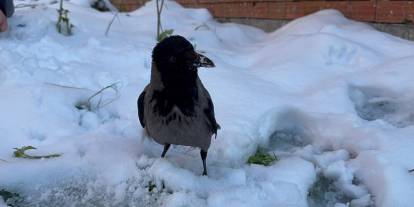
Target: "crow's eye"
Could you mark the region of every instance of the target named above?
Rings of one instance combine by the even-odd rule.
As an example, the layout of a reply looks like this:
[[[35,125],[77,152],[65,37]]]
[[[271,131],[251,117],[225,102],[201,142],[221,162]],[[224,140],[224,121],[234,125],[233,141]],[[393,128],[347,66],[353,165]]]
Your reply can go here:
[[[197,59],[197,56],[195,52],[193,51],[189,51],[185,53],[184,57],[188,60],[193,60]]]
[[[174,63],[176,63],[176,57],[174,56],[172,56],[169,58],[169,62]]]

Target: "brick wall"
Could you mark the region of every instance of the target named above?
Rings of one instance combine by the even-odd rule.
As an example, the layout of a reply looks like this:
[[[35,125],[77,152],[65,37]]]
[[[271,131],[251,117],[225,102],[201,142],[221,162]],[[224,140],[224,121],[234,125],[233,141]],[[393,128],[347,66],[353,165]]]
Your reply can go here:
[[[317,11],[323,9],[336,9],[340,11],[349,18],[361,21],[385,23],[401,23],[414,22],[414,1],[394,0],[344,0],[340,1],[336,0],[321,1],[315,0],[176,0],[184,6],[195,8],[206,8],[212,13],[214,17],[221,18],[245,18],[266,19],[289,20],[297,18]]]
[[[148,0],[110,0],[111,3],[121,11],[127,12],[135,10],[144,5]]]

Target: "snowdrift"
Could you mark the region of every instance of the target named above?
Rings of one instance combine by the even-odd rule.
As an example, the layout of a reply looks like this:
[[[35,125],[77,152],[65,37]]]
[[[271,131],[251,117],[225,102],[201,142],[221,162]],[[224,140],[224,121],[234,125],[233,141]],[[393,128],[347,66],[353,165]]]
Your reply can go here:
[[[368,25],[347,19],[336,10],[325,10],[296,20],[270,34],[251,27],[229,23],[222,24],[214,21],[206,9],[185,9],[174,2],[167,2],[163,15],[164,27],[184,36],[214,61],[217,67],[213,69],[200,69],[199,73],[216,106],[216,117],[222,128],[212,142],[208,159],[209,177],[200,176],[201,165],[197,149],[174,146],[165,160],[159,158],[163,147],[143,137],[137,118],[136,99],[149,80],[152,48],[155,44],[155,6],[153,1],[133,13],[118,15],[106,37],[105,31],[114,14],[99,12],[87,7],[83,1],[65,2],[71,21],[75,26],[73,36],[65,37],[55,32],[56,5],[40,0],[35,8],[17,9],[14,17],[10,19],[10,30],[0,35],[0,158],[8,161],[0,161],[0,188],[20,195],[6,202],[20,206],[287,206],[293,207],[311,206],[411,206],[414,201],[414,176],[407,171],[414,168],[414,70],[414,43],[376,31]],[[61,157],[53,159],[27,160],[12,157],[13,148],[29,145],[39,148],[33,154],[62,153]],[[280,160],[268,167],[246,164],[246,160],[258,147],[276,155]],[[93,100],[91,111],[76,107],[101,88],[116,83],[116,90],[105,90],[100,97],[107,104],[100,105],[99,99]]]

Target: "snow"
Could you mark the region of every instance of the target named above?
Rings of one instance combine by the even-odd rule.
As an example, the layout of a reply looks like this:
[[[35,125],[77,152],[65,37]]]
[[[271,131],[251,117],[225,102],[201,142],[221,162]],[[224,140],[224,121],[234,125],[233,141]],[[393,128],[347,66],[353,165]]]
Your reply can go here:
[[[21,199],[15,202],[20,206],[285,206],[293,207],[311,206],[411,206],[414,201],[414,175],[407,171],[414,168],[414,108],[413,80],[414,46],[412,42],[379,32],[366,24],[349,20],[335,10],[326,10],[298,19],[271,33],[243,25],[215,22],[206,9],[185,9],[174,2],[167,1],[163,16],[163,26],[185,37],[214,61],[217,67],[212,69],[200,69],[199,73],[215,104],[216,117],[222,128],[212,142],[208,158],[209,177],[201,176],[202,167],[198,149],[173,145],[165,160],[159,157],[163,147],[144,137],[137,118],[136,99],[149,80],[151,61],[151,51],[155,44],[155,4],[152,0],[139,10],[129,13],[119,13],[107,35],[105,31],[114,14],[109,12],[103,13],[91,9],[87,0],[65,1],[74,30],[74,36],[64,37],[56,32],[55,27],[57,5],[50,0],[30,1],[18,1],[38,5],[34,8],[21,7],[9,21],[10,30],[0,35],[0,131],[1,135],[0,158],[8,162],[0,161],[0,188],[20,194]],[[13,148],[29,145],[38,147],[32,154],[62,153],[61,157],[52,159],[30,160],[13,158]],[[270,166],[247,165],[246,160],[259,147],[280,158]],[[90,101],[91,110],[76,108],[97,91],[115,82],[115,89],[109,89]]]

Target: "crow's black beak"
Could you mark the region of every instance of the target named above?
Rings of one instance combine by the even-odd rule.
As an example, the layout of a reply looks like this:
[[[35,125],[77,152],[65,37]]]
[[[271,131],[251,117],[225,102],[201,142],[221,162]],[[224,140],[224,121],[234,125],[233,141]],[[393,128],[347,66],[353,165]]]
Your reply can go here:
[[[198,53],[195,54],[197,54],[197,58],[193,64],[193,66],[198,67],[204,67],[208,68],[215,67],[215,65],[210,59],[203,55]]]

